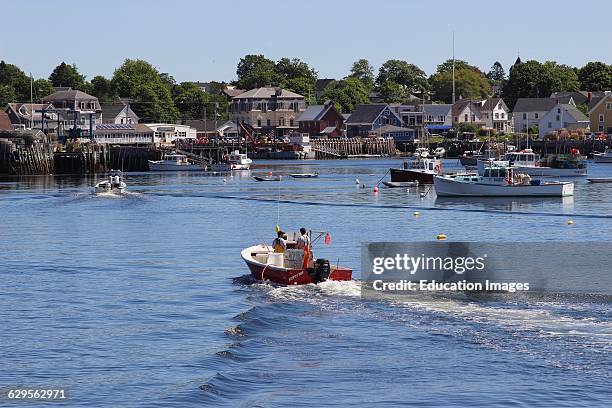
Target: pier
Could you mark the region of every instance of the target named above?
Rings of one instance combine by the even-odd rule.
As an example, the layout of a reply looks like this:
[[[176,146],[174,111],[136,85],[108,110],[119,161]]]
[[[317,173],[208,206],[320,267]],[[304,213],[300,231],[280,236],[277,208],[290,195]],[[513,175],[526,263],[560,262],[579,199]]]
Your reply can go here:
[[[311,141],[312,146],[316,159],[329,159],[348,158],[371,157],[384,157],[395,156],[397,153],[396,144],[393,138],[349,138],[347,139],[315,139]]]

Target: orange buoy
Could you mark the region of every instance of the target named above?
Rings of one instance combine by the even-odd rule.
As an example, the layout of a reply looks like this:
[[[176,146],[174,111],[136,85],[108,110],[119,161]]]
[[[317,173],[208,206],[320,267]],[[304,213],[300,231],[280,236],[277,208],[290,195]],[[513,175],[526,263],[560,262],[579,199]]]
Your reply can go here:
[[[436,237],[437,240],[446,240],[447,236],[444,234],[438,234]]]

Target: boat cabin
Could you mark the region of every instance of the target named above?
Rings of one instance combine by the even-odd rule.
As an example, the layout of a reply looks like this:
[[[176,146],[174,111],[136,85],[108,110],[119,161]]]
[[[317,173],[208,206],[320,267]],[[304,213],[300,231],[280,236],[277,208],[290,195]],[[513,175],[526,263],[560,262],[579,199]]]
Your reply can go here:
[[[514,152],[506,153],[505,160],[509,162],[514,165],[523,166],[531,166],[535,165],[537,161],[535,153],[530,149],[524,150],[518,152]]]

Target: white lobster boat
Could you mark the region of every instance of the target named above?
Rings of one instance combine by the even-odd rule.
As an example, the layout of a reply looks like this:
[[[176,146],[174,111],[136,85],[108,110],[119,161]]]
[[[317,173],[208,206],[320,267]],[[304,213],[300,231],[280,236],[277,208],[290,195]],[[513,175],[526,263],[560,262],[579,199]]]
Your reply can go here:
[[[612,163],[612,149],[606,147],[604,153],[595,153],[593,154],[593,158],[595,163]]]
[[[574,183],[553,181],[548,182],[532,179],[529,175],[515,172],[508,162],[498,161],[478,161],[478,174],[473,175],[465,174],[434,176],[434,183],[435,191],[438,196],[465,197],[558,197],[572,196],[574,192]]]
[[[161,160],[154,161],[150,160],[148,162],[149,170],[152,171],[205,171],[207,167],[189,162],[186,156],[181,154],[172,153],[167,155]]]
[[[237,150],[232,152],[229,156],[227,161],[211,165],[211,170],[217,172],[228,172],[234,170],[249,170],[252,160],[247,157],[247,154],[242,154]]]
[[[103,193],[113,193],[120,194],[124,192],[126,188],[126,184],[123,178],[122,172],[118,170],[111,170],[110,174],[108,179],[99,182],[95,185],[94,189],[94,193],[98,194]]]
[[[587,175],[587,165],[577,151],[570,155],[553,155],[549,161],[552,165],[547,165],[548,163],[537,160],[535,154],[532,149],[527,149],[516,152],[510,152],[505,154],[505,160],[510,162],[516,173],[523,173],[531,176],[546,177],[582,177]]]

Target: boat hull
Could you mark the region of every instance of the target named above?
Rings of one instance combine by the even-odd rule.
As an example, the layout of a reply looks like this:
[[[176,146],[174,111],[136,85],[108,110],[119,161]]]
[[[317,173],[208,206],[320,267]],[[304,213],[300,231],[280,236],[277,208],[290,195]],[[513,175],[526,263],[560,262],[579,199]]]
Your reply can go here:
[[[587,175],[587,168],[556,168],[548,167],[526,166],[519,166],[514,167],[516,173],[520,173],[527,174],[531,176],[548,177],[582,177]]]
[[[612,178],[587,178],[588,181],[592,183],[612,183]]]
[[[212,171],[221,172],[228,172],[236,170],[249,170],[250,168],[250,164],[224,163],[222,163],[212,164],[211,169]]]
[[[282,285],[299,285],[317,283],[311,276],[306,269],[299,269],[285,268],[267,264],[256,261],[253,257],[254,253],[262,250],[263,246],[255,246],[244,249],[241,255],[250,271],[252,277],[257,281],[268,281]],[[348,281],[352,279],[352,270],[341,266],[331,266],[331,272],[327,280],[340,281]]]
[[[382,181],[382,183],[386,186],[390,188],[403,188],[416,187],[420,184],[419,183],[418,181],[406,182],[398,182]]]
[[[391,168],[390,170],[391,182],[412,182],[416,181],[420,184],[433,184],[435,172],[434,174],[423,169],[403,169]]]
[[[595,163],[612,163],[612,155],[606,154],[594,154],[593,157]]]
[[[498,185],[479,183],[471,183],[458,181],[443,177],[436,177],[434,181],[435,190],[437,195],[443,197],[546,197],[559,197],[572,196],[574,192],[574,184],[570,182],[552,183],[545,183],[537,185],[520,185],[516,184],[512,185]]]
[[[205,171],[206,169],[205,167],[197,164],[180,164],[160,163],[153,161],[149,160],[148,162],[149,170],[152,171]]]

